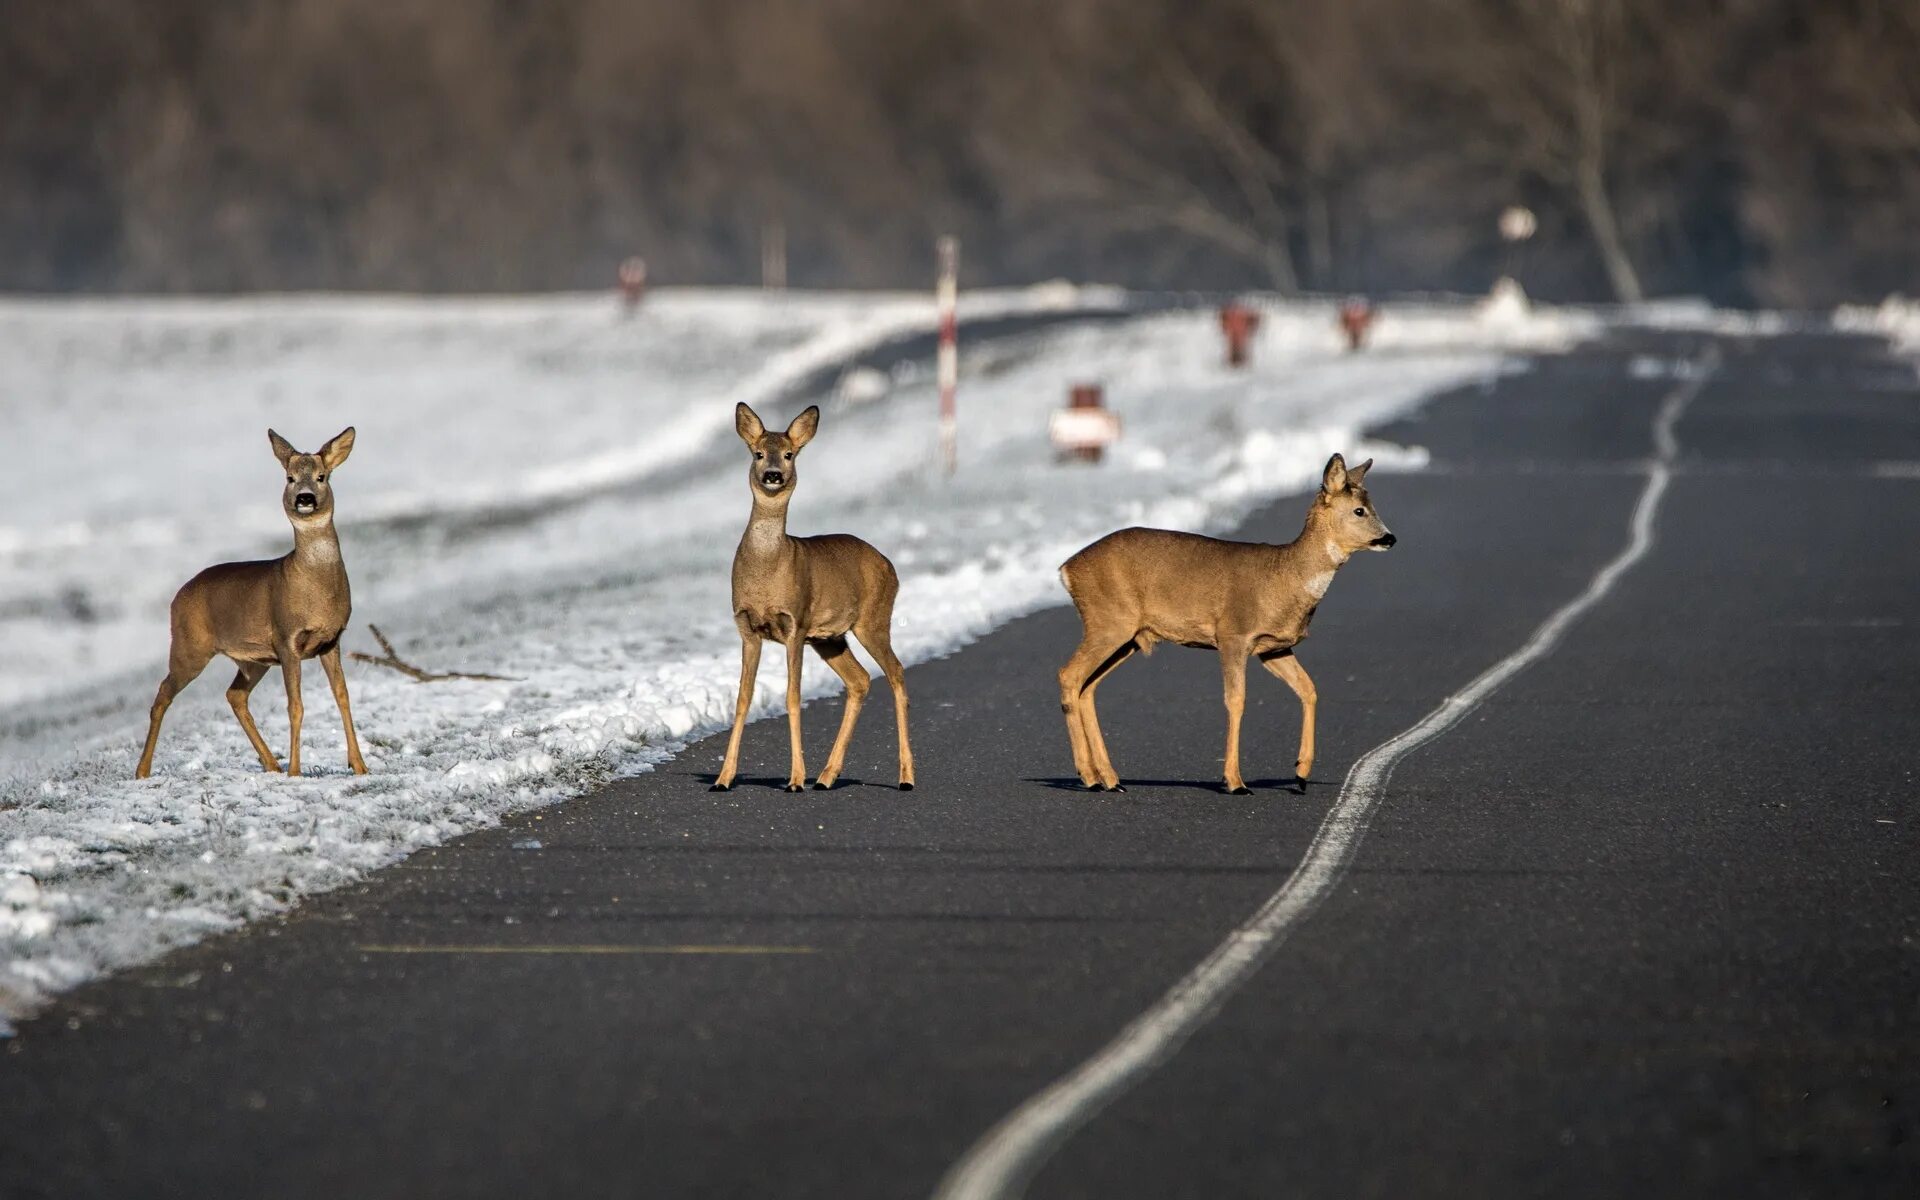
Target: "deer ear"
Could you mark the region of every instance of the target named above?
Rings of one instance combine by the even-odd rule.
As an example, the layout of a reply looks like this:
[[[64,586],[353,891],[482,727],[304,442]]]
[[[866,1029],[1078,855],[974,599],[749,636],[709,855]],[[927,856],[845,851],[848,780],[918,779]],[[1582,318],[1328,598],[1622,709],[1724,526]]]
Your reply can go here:
[[[298,452],[292,445],[274,431],[269,429],[269,441],[275,455],[284,468]]]
[[[1357,466],[1348,469],[1346,473],[1348,489],[1362,487],[1365,476],[1373,464],[1373,460],[1369,459]]]
[[[1324,469],[1321,491],[1331,494],[1344,490],[1347,486],[1348,474],[1342,454],[1335,453],[1329,459]]]
[[[749,405],[743,402],[736,405],[735,423],[738,436],[750,445],[764,435],[765,429],[761,420]]]
[[[336,469],[347,459],[353,448],[355,440],[355,431],[353,427],[348,427],[324,445],[318,453],[323,462],[329,471]]]
[[[793,443],[796,450],[806,445],[816,434],[820,417],[820,411],[817,405],[811,405],[791,422],[785,434]]]

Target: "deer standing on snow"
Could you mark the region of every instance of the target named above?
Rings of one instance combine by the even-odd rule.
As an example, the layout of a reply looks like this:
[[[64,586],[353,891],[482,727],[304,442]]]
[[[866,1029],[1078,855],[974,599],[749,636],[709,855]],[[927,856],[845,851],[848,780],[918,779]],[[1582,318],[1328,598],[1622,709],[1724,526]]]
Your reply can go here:
[[[737,771],[740,744],[755,685],[762,640],[778,641],[785,647],[788,667],[787,702],[791,757],[787,792],[803,790],[806,773],[801,738],[800,693],[803,648],[811,645],[846,684],[847,694],[842,723],[815,788],[830,788],[842,770],[845,752],[872,680],[847,643],[851,632],[879,663],[893,691],[898,730],[900,790],[914,788],[914,770],[908,735],[908,703],[903,668],[890,645],[891,616],[899,584],[891,562],[868,543],[844,533],[795,538],[786,533],[787,512],[796,482],[795,459],[818,431],[819,407],[810,405],[783,433],[769,433],[749,405],[736,407],[736,431],[750,450],[749,483],[754,507],[732,567],[732,609],[742,640],[742,672],[728,749],[712,790],[730,789]]]
[[[367,774],[354,729],[338,643],[350,615],[350,590],[333,522],[334,503],[329,478],[350,454],[356,433],[350,426],[313,454],[303,454],[270,429],[269,441],[287,476],[282,502],[295,534],[294,550],[279,559],[221,564],[202,571],[181,588],[172,602],[169,672],[160,685],[151,710],[149,731],[135,777],[148,778],[163,718],[174,697],[203,671],[215,654],[223,654],[238,664],[238,672],[225,695],[266,771],[280,772],[281,766],[257,729],[247,706],[250,693],[273,665],[281,666],[286,686],[290,724],[289,775],[300,775],[301,661],[318,656],[326,673],[345,728],[348,763],[355,774]]]
[[[1059,674],[1062,704],[1078,777],[1089,789],[1123,791],[1104,742],[1093,703],[1099,681],[1137,650],[1149,653],[1157,640],[1219,650],[1228,722],[1224,772],[1227,792],[1247,794],[1238,761],[1248,655],[1289,685],[1302,702],[1303,716],[1296,772],[1302,791],[1313,764],[1317,692],[1293,653],[1338,568],[1359,550],[1386,550],[1397,541],[1381,521],[1362,484],[1372,460],[1349,470],[1338,453],[1325,465],[1321,489],[1311,504],[1303,532],[1291,543],[1278,545],[1232,542],[1186,533],[1133,527],[1110,534],[1075,554],[1061,568],[1062,579],[1084,623],[1083,641]]]

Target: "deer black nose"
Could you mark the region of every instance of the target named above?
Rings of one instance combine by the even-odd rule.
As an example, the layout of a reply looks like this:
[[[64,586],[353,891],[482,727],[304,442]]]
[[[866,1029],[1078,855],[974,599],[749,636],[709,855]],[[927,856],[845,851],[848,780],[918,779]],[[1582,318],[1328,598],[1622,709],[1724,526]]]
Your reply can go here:
[[[310,492],[302,492],[296,495],[295,500],[296,506],[312,506],[317,503],[315,495]]]
[[[765,486],[772,487],[780,486],[784,479],[782,472],[775,470],[769,470],[762,473],[762,482]]]
[[[1372,544],[1384,548],[1390,548],[1398,542],[1396,536],[1389,532],[1376,539]]]

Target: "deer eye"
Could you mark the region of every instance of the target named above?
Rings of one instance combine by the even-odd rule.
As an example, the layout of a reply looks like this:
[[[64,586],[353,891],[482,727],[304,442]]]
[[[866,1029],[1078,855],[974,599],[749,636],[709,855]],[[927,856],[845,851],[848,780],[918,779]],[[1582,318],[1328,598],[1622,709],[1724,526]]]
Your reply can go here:
[[[755,460],[763,460],[765,456],[764,452],[759,451],[755,451],[754,456]]]
[[[1363,517],[1366,515],[1366,511],[1364,507],[1354,509],[1354,515]]]
[[[293,475],[287,475],[286,479],[288,483],[292,483],[296,481]]]
[[[326,482],[327,476],[323,474],[316,476],[316,481],[322,483]]]
[[[783,452],[783,459],[790,461],[793,457],[793,452]]]

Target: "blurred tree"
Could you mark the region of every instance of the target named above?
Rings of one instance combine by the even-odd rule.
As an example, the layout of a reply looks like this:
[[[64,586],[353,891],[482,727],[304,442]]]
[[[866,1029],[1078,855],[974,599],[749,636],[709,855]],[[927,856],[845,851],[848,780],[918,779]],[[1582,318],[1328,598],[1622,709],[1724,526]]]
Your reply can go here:
[[[400,288],[457,290],[608,286],[615,262],[641,251],[661,281],[756,282],[763,226],[784,223],[796,285],[924,285],[935,235],[959,233],[972,283],[1065,275],[1150,286],[1332,290],[1485,287],[1499,261],[1494,215],[1517,200],[1541,212],[1526,283],[1549,298],[1700,290],[1724,300],[1809,304],[1912,286],[1920,261],[1920,3],[1908,0],[1189,0],[819,0],[804,6],[765,0],[297,0],[12,0],[0,46],[0,286],[34,289]]]

